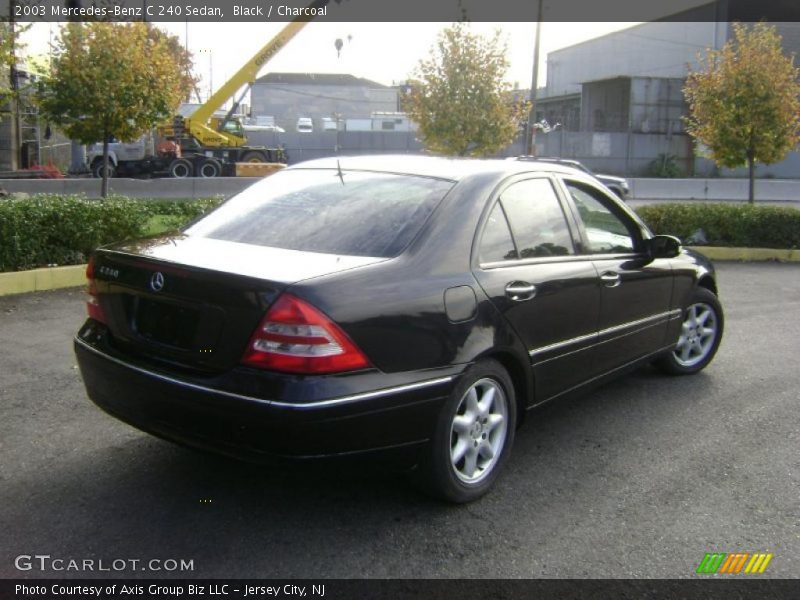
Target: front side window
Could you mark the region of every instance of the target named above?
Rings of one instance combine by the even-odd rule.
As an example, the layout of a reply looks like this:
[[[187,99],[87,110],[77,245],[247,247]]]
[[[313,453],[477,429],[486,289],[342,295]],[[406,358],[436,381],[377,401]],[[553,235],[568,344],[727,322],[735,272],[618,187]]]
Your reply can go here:
[[[606,202],[601,201],[600,192],[576,182],[564,181],[573,199],[585,228],[587,239],[587,251],[592,254],[621,253],[633,253],[635,249],[635,239],[625,223],[606,206]]]
[[[543,178],[525,180],[511,185],[502,192],[500,200],[508,218],[520,258],[548,257],[568,255],[574,253],[570,232],[559,201],[549,180]]]
[[[187,229],[188,235],[292,250],[358,256],[391,257],[399,255],[413,239],[454,183],[448,180],[402,175],[329,169],[298,169],[281,171],[248,188]]]

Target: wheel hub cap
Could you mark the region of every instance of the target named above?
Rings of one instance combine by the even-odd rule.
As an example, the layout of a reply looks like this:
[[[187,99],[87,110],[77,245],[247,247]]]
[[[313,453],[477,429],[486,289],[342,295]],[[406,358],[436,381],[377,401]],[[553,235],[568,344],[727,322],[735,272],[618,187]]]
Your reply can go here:
[[[451,441],[450,456],[452,467],[456,476],[465,483],[476,483],[487,477],[496,464],[502,451],[506,439],[508,414],[507,400],[502,388],[496,381],[486,378],[478,381],[469,388],[462,398],[454,416],[451,428]]]
[[[688,307],[681,328],[681,332],[675,349],[673,353],[675,360],[684,367],[692,367],[702,362],[708,356],[715,344],[718,333],[718,323],[716,314],[713,308],[705,303],[697,303]]]

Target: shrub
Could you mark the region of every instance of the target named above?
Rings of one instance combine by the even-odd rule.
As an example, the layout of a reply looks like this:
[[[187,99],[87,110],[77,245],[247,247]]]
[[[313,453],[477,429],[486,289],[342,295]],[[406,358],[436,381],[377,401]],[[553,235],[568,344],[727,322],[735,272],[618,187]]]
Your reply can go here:
[[[58,167],[51,163],[43,165],[34,165],[25,169],[20,170],[24,172],[33,172],[37,173],[39,178],[44,179],[63,179],[64,175]]]
[[[676,178],[682,176],[682,171],[678,164],[678,160],[676,156],[672,154],[666,154],[662,153],[657,158],[650,162],[648,169],[648,176],[660,178]]]
[[[155,199],[137,200],[137,202],[145,203],[149,208],[152,214],[176,216],[181,218],[188,222],[212,210],[217,207],[225,200],[220,195],[219,197],[190,200],[173,200]]]
[[[654,233],[674,235],[684,240],[694,234],[698,229],[702,229],[710,246],[756,247],[785,249],[800,247],[800,209],[744,204],[704,204],[662,204],[640,207],[637,211]]]
[[[217,206],[222,199],[186,201],[134,200],[121,197],[111,197],[105,200],[89,200],[79,195],[38,195],[27,198],[10,198],[0,200],[0,271],[22,270],[55,264],[59,265],[80,264],[86,261],[89,254],[99,246],[113,242],[142,237],[146,234],[148,221],[155,214],[169,215],[169,225],[178,227]]]
[[[218,206],[225,200],[221,197],[190,200],[169,200],[157,199],[139,200],[148,206],[151,216],[158,216],[156,229],[163,231],[179,229],[201,216],[209,212]],[[151,218],[150,227],[154,224]]]

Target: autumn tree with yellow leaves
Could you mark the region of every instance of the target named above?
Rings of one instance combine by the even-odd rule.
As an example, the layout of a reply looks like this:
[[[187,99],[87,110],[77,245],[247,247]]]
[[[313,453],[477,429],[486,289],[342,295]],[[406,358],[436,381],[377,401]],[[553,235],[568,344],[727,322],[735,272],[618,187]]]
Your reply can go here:
[[[493,37],[486,37],[470,32],[466,23],[456,23],[441,32],[429,58],[421,60],[413,73],[409,92],[403,97],[403,107],[419,127],[419,134],[426,149],[440,154],[462,156],[485,156],[495,153],[509,144],[517,137],[528,110],[528,103],[515,101],[511,93],[511,86],[504,78],[509,65],[506,45],[500,40],[500,32],[496,32]]]
[[[740,24],[733,24],[734,37],[720,50],[712,50],[699,58],[699,68],[689,73],[684,91],[689,107],[689,115],[686,120],[688,133],[708,148],[717,165],[732,168],[747,164],[749,175],[749,202],[754,202],[754,171],[756,162],[770,164],[782,160],[800,141],[800,70],[794,66],[794,57],[785,55],[782,49],[781,38],[774,28],[762,22],[751,27]]]
[[[55,44],[50,73],[41,80],[38,92],[39,110],[44,117],[61,128],[67,135],[83,144],[88,144],[103,140],[103,174],[101,195],[106,198],[108,190],[108,142],[111,137],[124,141],[135,140],[158,123],[171,119],[186,93],[187,81],[186,56],[175,54],[176,43],[165,34],[154,32],[150,23],[69,23],[64,27]]]

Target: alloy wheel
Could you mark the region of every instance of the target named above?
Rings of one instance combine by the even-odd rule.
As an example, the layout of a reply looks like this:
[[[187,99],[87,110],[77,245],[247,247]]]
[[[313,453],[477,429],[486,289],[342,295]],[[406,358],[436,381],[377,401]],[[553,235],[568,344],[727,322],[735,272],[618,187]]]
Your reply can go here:
[[[673,354],[677,363],[685,367],[692,367],[702,362],[712,350],[718,334],[718,319],[713,307],[705,303],[696,303],[688,307],[681,329],[679,340]]]
[[[499,460],[506,439],[508,426],[508,409],[506,395],[499,383],[492,379],[484,378],[475,382],[461,398],[451,425],[451,435],[450,458],[453,470],[458,479],[465,483],[472,484],[478,483],[488,476]]]

